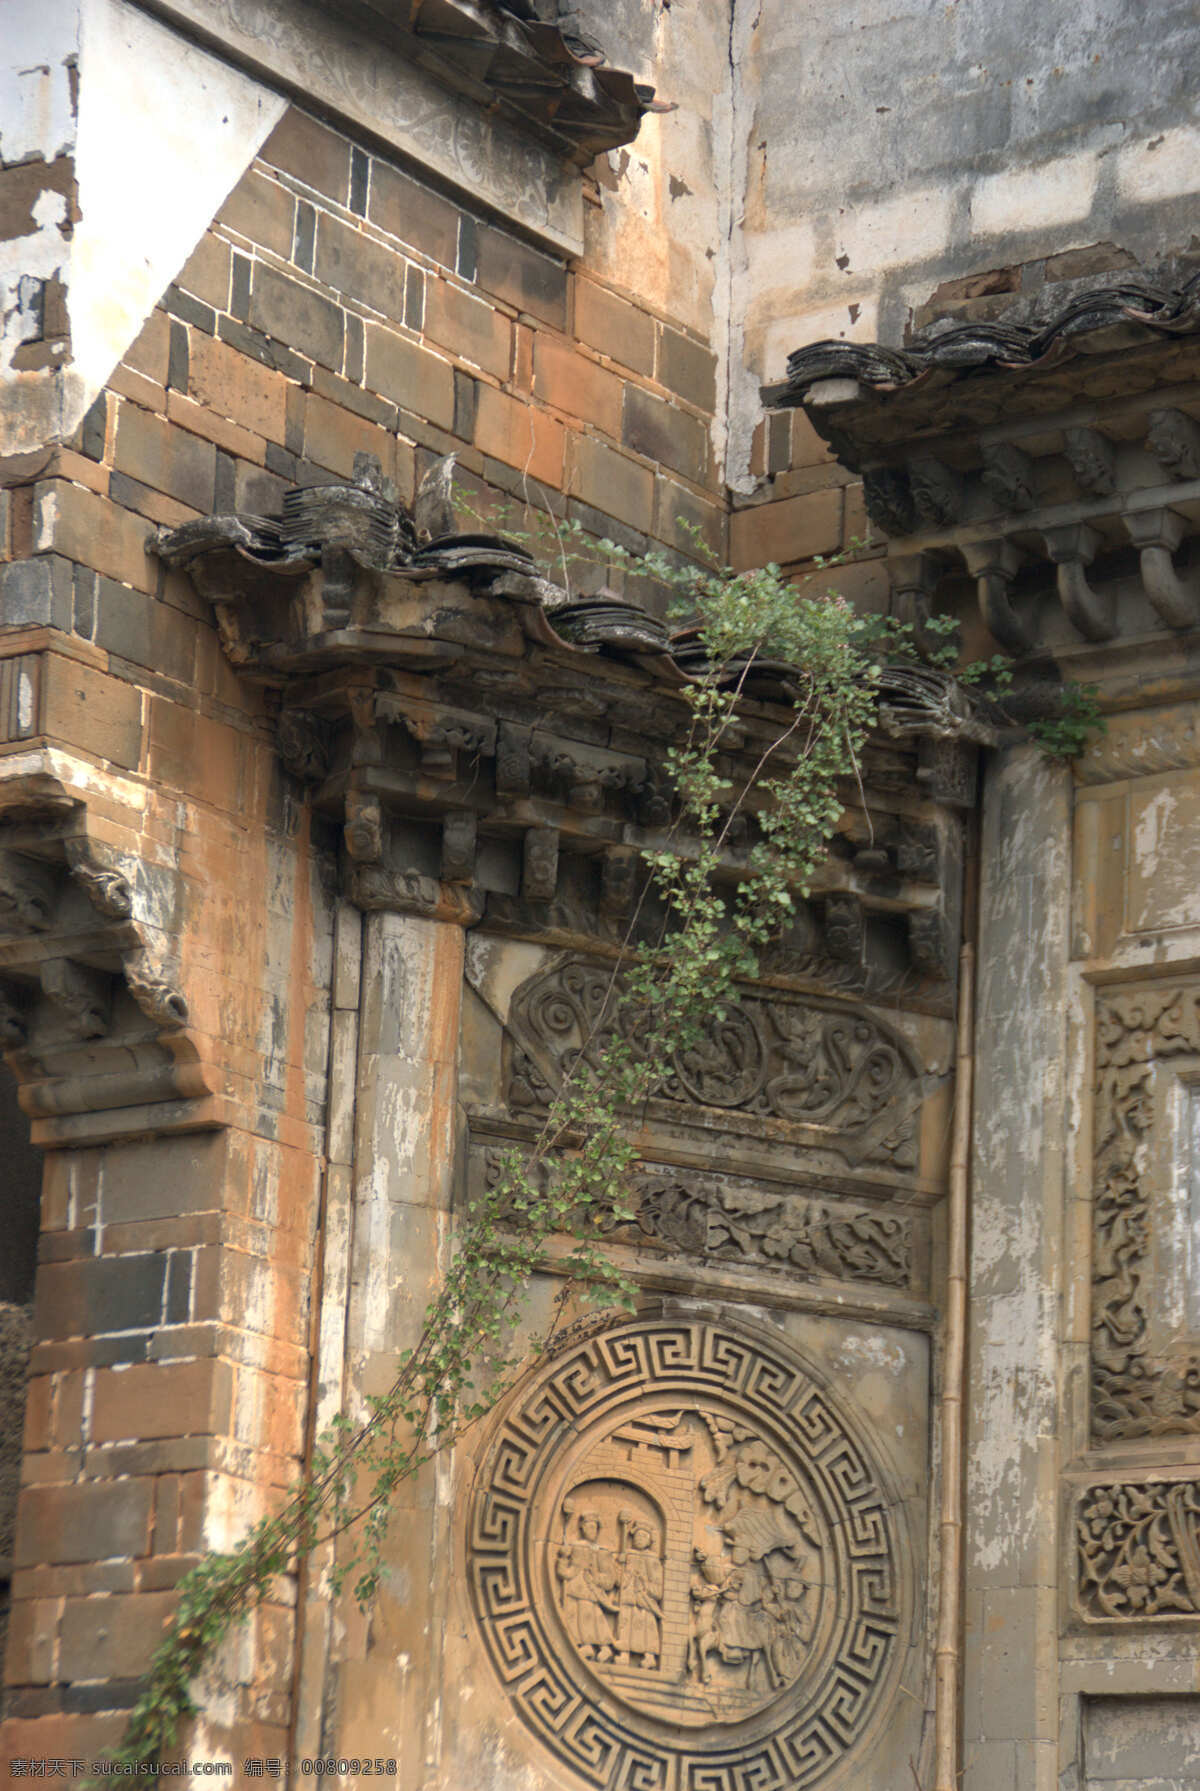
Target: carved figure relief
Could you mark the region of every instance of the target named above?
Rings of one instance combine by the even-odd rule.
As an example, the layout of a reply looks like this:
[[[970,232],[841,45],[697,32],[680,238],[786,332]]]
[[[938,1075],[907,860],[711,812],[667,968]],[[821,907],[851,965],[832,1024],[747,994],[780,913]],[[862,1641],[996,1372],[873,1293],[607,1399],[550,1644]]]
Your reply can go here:
[[[1200,1350],[1195,1339],[1179,1336],[1166,1351],[1155,1351],[1151,1335],[1151,1253],[1152,1249],[1151,1146],[1155,1120],[1154,1089],[1157,1067],[1169,1060],[1196,1057],[1200,1068],[1200,987],[1176,987],[1111,990],[1098,999],[1096,1013],[1096,1147],[1093,1200],[1092,1377],[1092,1430],[1098,1440],[1200,1431]]]
[[[919,1062],[905,1040],[868,1010],[851,1003],[748,997],[709,1022],[699,1042],[675,1052],[664,1066],[653,1097],[679,1118],[706,1108],[721,1113],[726,1127],[737,1117],[781,1122],[852,1163],[886,1161],[899,1168],[913,1168],[916,1160],[915,1116],[923,1093]],[[608,966],[570,958],[532,977],[515,993],[510,1014],[505,1098],[511,1108],[524,1112],[544,1109],[579,1055],[596,1062],[615,1027],[608,1012],[612,973]],[[624,1019],[629,1045],[638,1048],[638,1028]]]
[[[502,1414],[467,1518],[468,1583],[477,1621],[494,1667],[527,1728],[587,1785],[682,1791],[682,1787],[790,1791],[815,1784],[859,1743],[885,1705],[899,1666],[901,1621],[909,1599],[908,1561],[900,1514],[859,1425],[838,1409],[783,1343],[731,1324],[663,1317],[575,1334]]]
[[[1186,1481],[1099,1485],[1088,1488],[1077,1504],[1075,1526],[1077,1549],[1077,1606],[1085,1620],[1200,1617],[1200,1482]]]

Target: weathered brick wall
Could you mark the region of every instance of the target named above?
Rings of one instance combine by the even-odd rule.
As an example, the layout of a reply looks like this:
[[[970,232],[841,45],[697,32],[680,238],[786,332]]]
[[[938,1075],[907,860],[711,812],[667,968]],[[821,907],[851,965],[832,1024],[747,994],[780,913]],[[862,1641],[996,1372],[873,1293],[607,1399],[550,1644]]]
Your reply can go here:
[[[681,543],[680,516],[725,551],[726,499],[711,444],[716,359],[699,332],[522,239],[294,108],[238,184],[72,438],[0,465],[0,655],[40,664],[37,731],[15,726],[0,755],[62,748],[88,786],[89,812],[115,846],[138,854],[174,894],[163,923],[177,943],[192,1039],[211,1089],[202,1117],[218,1129],[140,1138],[48,1153],[10,1649],[5,1741],[9,1756],[90,1753],[117,1737],[180,1577],[204,1547],[225,1545],[290,1482],[304,1444],[309,1372],[310,1283],[322,1196],[333,850],[275,759],[270,698],[240,680],[222,656],[208,605],[146,550],[153,528],[221,509],[275,510],[287,485],[349,476],[357,451],[376,453],[405,500],[433,457],[453,450],[480,503],[546,494],[587,529],[633,547]],[[285,1754],[291,1621],[286,1602],[265,1607],[213,1675],[205,1747]]]

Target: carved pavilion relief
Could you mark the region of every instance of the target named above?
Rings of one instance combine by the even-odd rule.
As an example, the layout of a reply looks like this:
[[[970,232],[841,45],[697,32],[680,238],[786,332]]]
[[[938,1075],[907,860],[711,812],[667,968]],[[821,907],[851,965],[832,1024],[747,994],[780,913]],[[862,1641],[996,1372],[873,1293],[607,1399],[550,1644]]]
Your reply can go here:
[[[589,1327],[571,1337],[501,1414],[472,1501],[465,1543],[471,1603],[493,1667],[524,1725],[587,1785],[801,1787],[815,1784],[861,1748],[892,1694],[909,1646],[915,1594],[909,1519],[865,1426],[788,1344],[731,1318],[664,1313]]]

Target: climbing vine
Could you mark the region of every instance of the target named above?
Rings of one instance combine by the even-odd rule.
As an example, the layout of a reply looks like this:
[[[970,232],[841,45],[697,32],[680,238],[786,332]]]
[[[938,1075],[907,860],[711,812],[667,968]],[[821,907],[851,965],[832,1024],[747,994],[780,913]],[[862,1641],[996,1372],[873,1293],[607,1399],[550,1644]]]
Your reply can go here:
[[[636,561],[603,542],[599,553],[672,588],[703,648],[704,674],[681,691],[687,722],[665,765],[675,796],[674,821],[658,849],[646,853],[643,892],[589,1035],[551,1100],[533,1146],[506,1153],[494,1186],[461,1218],[451,1258],[416,1345],[400,1356],[388,1391],[365,1399],[360,1416],[339,1415],[316,1443],[300,1484],[278,1510],[260,1519],[233,1550],[208,1555],[180,1582],[178,1604],[112,1761],[123,1768],[156,1761],[196,1708],[191,1688],[229,1633],[323,1545],[338,1542],[330,1592],[349,1584],[359,1604],[368,1604],[380,1584],[383,1545],[397,1489],[486,1415],[522,1371],[516,1344],[528,1289],[553,1235],[573,1237],[547,1346],[575,1288],[599,1304],[633,1308],[634,1286],[603,1250],[601,1228],[631,1216],[628,1188],[636,1156],[629,1116],[648,1098],[669,1055],[690,1047],[757,968],[758,958],[807,894],[843,809],[844,782],[858,777],[885,660],[913,652],[907,629],[863,616],[831,593],[799,590],[772,566],[745,573],[653,555]],[[732,779],[729,735],[746,681],[766,662],[786,668],[787,706],[748,776]],[[564,574],[581,547],[580,531],[550,524]],[[743,833],[751,814],[753,843],[731,871],[730,833]]]

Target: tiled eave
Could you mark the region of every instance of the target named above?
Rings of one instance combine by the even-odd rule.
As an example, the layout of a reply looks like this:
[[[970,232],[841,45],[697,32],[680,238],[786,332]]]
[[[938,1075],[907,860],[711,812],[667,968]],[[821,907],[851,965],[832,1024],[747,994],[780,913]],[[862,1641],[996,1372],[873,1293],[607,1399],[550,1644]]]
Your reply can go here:
[[[1132,676],[1137,653],[1191,657],[1200,626],[1200,276],[1164,283],[1142,275],[1075,287],[1058,305],[986,322],[935,324],[904,347],[825,341],[802,347],[789,357],[787,380],[762,394],[772,407],[801,406],[844,465],[862,475],[867,515],[886,539],[893,611],[911,620],[921,641],[925,619],[940,610],[966,619],[965,589],[975,586],[979,622],[999,647],[1019,659],[1053,658],[1103,680]]]
[[[635,81],[630,73],[607,65],[601,52],[553,24],[522,17],[491,0],[338,0],[329,9],[424,67],[444,85],[475,100],[553,145],[568,162],[582,166],[596,155],[633,140],[647,111],[664,109],[651,88]]]

